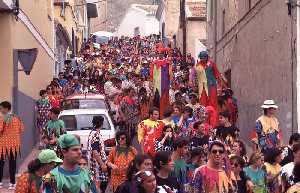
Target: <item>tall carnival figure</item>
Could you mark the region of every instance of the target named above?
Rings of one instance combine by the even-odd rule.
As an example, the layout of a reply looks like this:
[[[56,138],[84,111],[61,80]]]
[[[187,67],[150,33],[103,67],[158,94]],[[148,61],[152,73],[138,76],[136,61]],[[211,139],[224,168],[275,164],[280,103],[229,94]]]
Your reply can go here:
[[[199,54],[198,58],[199,56],[200,61],[196,64],[194,72],[194,77],[192,76],[191,75],[192,80],[189,81],[198,86],[198,90],[200,98],[200,104],[204,106],[213,106],[216,110],[217,108],[217,86],[222,83],[222,80],[221,75],[218,69],[216,64],[209,58],[208,53],[207,51],[203,51]],[[196,83],[194,78],[195,76],[197,81]]]

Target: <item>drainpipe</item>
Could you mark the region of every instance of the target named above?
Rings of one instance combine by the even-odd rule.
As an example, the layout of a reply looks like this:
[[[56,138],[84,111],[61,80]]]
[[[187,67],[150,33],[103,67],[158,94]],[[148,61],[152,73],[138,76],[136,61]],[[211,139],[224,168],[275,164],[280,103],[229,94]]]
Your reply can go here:
[[[297,123],[298,133],[300,133],[300,128],[298,124],[300,123],[300,87],[297,85],[300,85],[300,7],[299,0],[297,0],[296,10],[297,12],[297,20],[296,25],[297,29],[296,36],[297,34],[296,41],[296,57],[297,63],[296,61],[297,68],[296,66],[297,71],[296,76],[296,86],[297,106]]]

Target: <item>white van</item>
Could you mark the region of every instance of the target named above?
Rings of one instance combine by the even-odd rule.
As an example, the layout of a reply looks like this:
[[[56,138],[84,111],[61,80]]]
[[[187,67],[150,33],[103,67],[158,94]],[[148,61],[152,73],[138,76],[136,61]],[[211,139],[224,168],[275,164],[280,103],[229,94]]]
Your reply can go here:
[[[116,131],[111,118],[110,117],[108,111],[104,109],[72,109],[68,110],[64,110],[60,113],[59,118],[60,119],[64,121],[67,133],[74,134],[80,136],[81,142],[84,151],[88,150],[87,149],[88,138],[92,128],[93,128],[92,123],[93,117],[96,116],[102,116],[104,119],[103,126],[103,130],[101,130],[101,134],[103,138],[103,141],[114,141]],[[106,147],[105,151],[109,151],[112,147]]]

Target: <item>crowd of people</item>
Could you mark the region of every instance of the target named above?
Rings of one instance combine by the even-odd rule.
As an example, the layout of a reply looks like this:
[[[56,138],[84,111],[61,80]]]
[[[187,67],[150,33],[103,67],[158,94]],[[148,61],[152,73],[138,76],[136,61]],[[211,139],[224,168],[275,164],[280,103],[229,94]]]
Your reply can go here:
[[[2,151],[0,165],[0,181],[2,180],[5,160],[9,160],[10,176],[10,189],[16,188],[16,193],[36,193],[40,192],[59,193],[101,192],[130,193],[252,193],[277,193],[286,192],[291,193],[300,192],[300,133],[292,134],[288,145],[283,145],[279,123],[276,117],[277,106],[273,100],[266,100],[261,107],[264,114],[253,124],[255,128],[251,134],[251,148],[247,148],[239,135],[242,128],[237,128],[238,114],[237,101],[225,78],[218,70],[217,66],[209,57],[206,51],[201,52],[198,59],[194,59],[189,53],[185,58],[179,49],[170,45],[164,46],[157,34],[146,37],[115,37],[103,44],[97,44],[92,36],[83,46],[79,56],[65,61],[64,69],[45,89],[40,91],[40,98],[36,103],[37,118],[36,125],[40,133],[40,146],[42,150],[36,159],[28,165],[28,171],[22,174],[16,182],[15,178],[17,157],[20,153],[20,137],[24,127],[20,118],[11,112],[11,104],[6,101],[0,104],[1,115],[0,124],[0,150]],[[64,122],[58,118],[61,110],[61,101],[67,96],[88,93],[103,94],[109,100],[111,108],[115,110],[114,123],[118,128],[115,138],[116,144],[107,155],[101,131],[103,127],[104,117],[94,116],[91,124],[93,128],[89,136],[86,154],[81,152],[81,140],[79,136],[67,134]],[[135,137],[138,142],[138,147],[132,142]],[[166,84],[168,93],[164,95]],[[4,185],[0,183],[0,188]]]

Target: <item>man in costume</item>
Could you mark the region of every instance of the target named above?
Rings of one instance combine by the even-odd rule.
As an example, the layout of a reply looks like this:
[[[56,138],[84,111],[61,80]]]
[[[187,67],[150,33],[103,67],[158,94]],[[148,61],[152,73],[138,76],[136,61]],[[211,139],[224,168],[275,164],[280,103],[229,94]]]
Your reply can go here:
[[[266,100],[262,106],[261,107],[263,110],[264,114],[257,119],[256,123],[255,132],[253,137],[252,140],[258,147],[263,153],[273,148],[279,147],[281,144],[281,130],[279,126],[279,122],[277,118],[275,117],[275,113],[278,108],[279,107],[275,104],[274,100]]]
[[[65,125],[63,120],[58,119],[58,117],[60,113],[60,109],[56,108],[52,108],[49,113],[50,119],[47,123],[43,132],[43,138],[42,136],[43,141],[47,147],[47,148],[57,150],[57,140],[61,135],[65,133]]]
[[[0,189],[2,188],[3,184],[2,185],[3,172],[5,161],[6,160],[10,161],[9,162],[9,168],[10,180],[9,189],[14,191],[15,187],[16,161],[18,153],[19,154],[20,154],[21,144],[21,135],[24,130],[24,126],[23,123],[19,117],[11,112],[11,106],[10,102],[6,101],[5,101],[1,103],[0,104],[0,111],[2,115],[0,118],[0,174]]]
[[[70,134],[64,134],[58,139],[58,143],[62,151],[63,157],[64,157],[62,165],[57,167],[50,172],[50,174],[45,177],[45,192],[50,193],[83,193],[89,192],[94,193],[98,192],[94,183],[91,177],[90,172],[85,169],[79,167],[78,163],[82,156],[80,144],[78,140],[74,135]]]
[[[236,181],[233,172],[223,167],[224,165],[224,159],[226,154],[225,150],[225,146],[222,142],[218,141],[213,141],[210,145],[208,149],[208,161],[206,165],[201,166],[197,169],[196,169],[192,184],[193,184],[194,193],[213,193],[211,192],[218,193],[225,193],[236,192],[236,186],[235,188]]]
[[[192,70],[190,78],[190,84],[196,84],[198,87],[198,91],[200,99],[200,104],[204,106],[213,106],[216,110],[217,108],[217,90],[218,82],[220,85],[221,81],[221,75],[219,71],[218,70],[217,66],[213,61],[209,59],[208,52],[206,51],[202,51],[199,55],[200,61],[196,66],[194,70]],[[195,76],[196,77],[196,81],[198,82],[195,82]]]
[[[151,155],[155,155],[155,142],[161,135],[164,124],[163,122],[158,120],[159,118],[159,109],[154,107],[155,108],[150,109],[149,115],[150,113],[150,118],[143,121],[138,125],[138,140],[141,145],[144,154],[145,153],[146,154],[147,153]]]

